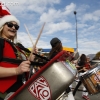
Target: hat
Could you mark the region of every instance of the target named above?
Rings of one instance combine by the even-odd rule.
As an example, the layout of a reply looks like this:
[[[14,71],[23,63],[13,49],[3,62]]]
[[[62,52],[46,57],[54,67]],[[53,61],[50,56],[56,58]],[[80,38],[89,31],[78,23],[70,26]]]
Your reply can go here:
[[[14,16],[12,15],[11,14],[8,8],[0,2],[0,29],[6,22],[15,21],[19,26],[20,24],[19,20]]]
[[[54,38],[50,41],[51,46],[54,47],[59,43],[61,43],[61,41],[56,37]]]

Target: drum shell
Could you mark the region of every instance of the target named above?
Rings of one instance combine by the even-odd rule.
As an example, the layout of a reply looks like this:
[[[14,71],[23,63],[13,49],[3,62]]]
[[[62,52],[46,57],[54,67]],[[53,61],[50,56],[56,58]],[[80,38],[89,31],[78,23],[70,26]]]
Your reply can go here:
[[[77,73],[77,71],[75,67],[72,68],[70,65],[71,68],[70,69],[68,68],[66,63],[64,62],[56,62],[54,63],[47,68],[38,78],[42,76],[43,77],[45,78],[49,85],[51,94],[51,99],[49,100],[56,100],[57,97],[66,90],[66,89],[74,80]],[[29,86],[35,81],[32,82],[19,93],[13,100],[37,100],[28,90]]]

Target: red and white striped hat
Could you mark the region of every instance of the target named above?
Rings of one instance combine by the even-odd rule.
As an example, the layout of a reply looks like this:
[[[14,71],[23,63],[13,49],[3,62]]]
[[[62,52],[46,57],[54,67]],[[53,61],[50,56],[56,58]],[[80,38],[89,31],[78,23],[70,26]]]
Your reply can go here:
[[[20,24],[19,20],[14,16],[12,15],[11,14],[8,8],[0,2],[0,28],[7,22],[15,21],[19,26]]]

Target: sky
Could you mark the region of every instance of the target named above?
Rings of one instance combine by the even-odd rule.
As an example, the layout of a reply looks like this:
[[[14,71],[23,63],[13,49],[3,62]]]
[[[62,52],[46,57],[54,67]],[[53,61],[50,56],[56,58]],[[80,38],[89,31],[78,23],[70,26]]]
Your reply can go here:
[[[33,47],[33,44],[35,44],[38,36],[42,27],[44,23],[46,23],[44,27],[43,31],[37,43],[37,48],[42,48],[46,49],[47,48],[51,48],[50,41],[52,38],[57,37],[62,41],[63,46],[68,47],[75,48],[77,47],[76,44],[78,45],[78,49],[79,53],[81,54],[83,53],[88,55],[89,54],[95,54],[100,51],[100,7],[100,0],[1,0],[9,9],[12,14],[13,15],[17,17],[20,22],[20,27],[17,33],[17,41],[21,42],[25,47]],[[32,41],[31,41],[24,25],[27,27],[31,37]],[[77,12],[75,16],[74,11],[76,11]],[[77,34],[77,38],[76,37],[76,32]],[[76,42],[76,38],[77,40],[77,42]],[[76,27],[77,24],[77,29]],[[77,23],[76,21],[77,19]]]

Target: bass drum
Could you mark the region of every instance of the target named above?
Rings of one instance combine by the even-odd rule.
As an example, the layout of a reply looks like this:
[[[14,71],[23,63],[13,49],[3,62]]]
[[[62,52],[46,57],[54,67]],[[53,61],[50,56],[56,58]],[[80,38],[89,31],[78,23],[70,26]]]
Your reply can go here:
[[[86,72],[86,75],[85,73],[82,77],[81,75],[81,80],[84,85],[88,91],[90,95],[91,94],[93,94],[91,95],[96,94],[100,92],[100,64],[98,64],[98,66]]]

